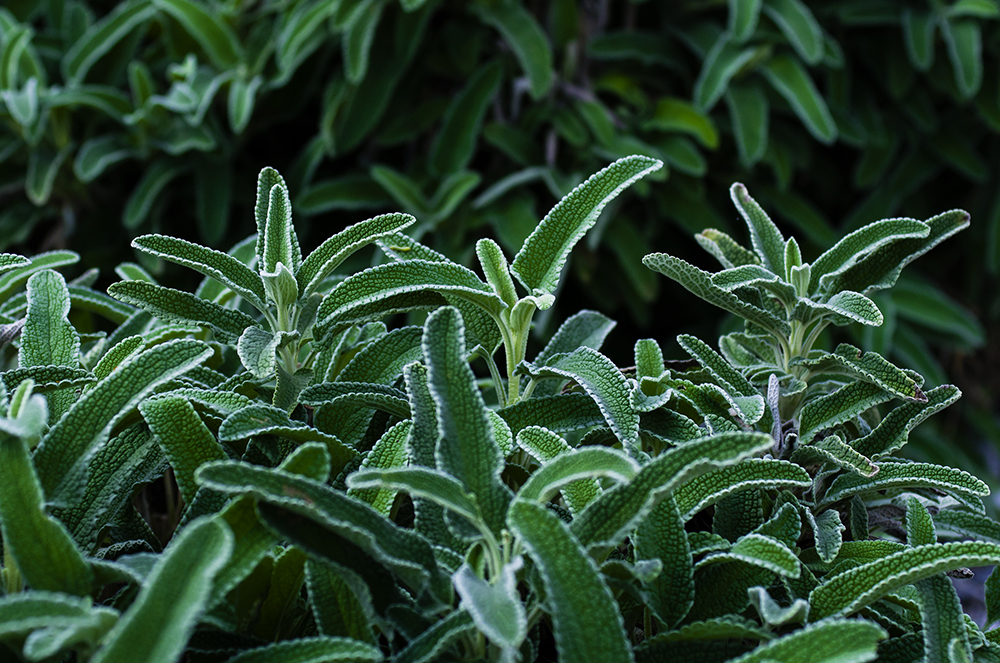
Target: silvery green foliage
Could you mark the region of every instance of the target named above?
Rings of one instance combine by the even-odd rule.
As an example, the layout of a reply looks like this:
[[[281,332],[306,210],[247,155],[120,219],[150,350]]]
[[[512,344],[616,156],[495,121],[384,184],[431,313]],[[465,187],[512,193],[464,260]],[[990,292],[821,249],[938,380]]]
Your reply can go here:
[[[960,396],[951,385],[924,390],[920,376],[846,344],[824,350],[824,327],[882,321],[868,293],[892,286],[902,266],[966,224],[964,212],[878,222],[853,233],[810,264],[738,184],[732,194],[750,229],[752,250],[713,230],[699,236],[724,269],[710,274],[665,254],[648,255],[645,263],[746,321],[745,331],[722,337],[719,348],[687,334],[677,340],[693,361],[666,363],[656,340],[637,341],[634,368],[621,370],[599,350],[615,323],[587,310],[568,318],[536,356],[526,357],[533,311],[550,306],[568,256],[610,200],[660,163],[627,156],[591,177],[553,208],[509,263],[498,244],[483,239],[476,248],[483,278],[402,233],[414,218],[392,213],[350,226],[302,257],[284,181],[272,168],[259,175],[255,235],[226,254],[160,234],[138,237],[133,246],[206,275],[196,294],[161,286],[137,265],[123,265],[106,301],[44,267],[44,259],[0,258],[0,286],[26,292],[1,332],[17,345],[17,366],[0,374],[0,527],[3,544],[0,642],[20,659],[166,663],[201,656],[230,661],[532,661],[553,648],[561,661],[749,661],[991,660],[999,654],[994,631],[982,632],[964,617],[946,573],[1000,562],[1000,525],[984,515],[985,483],[957,469],[893,458],[913,427]],[[69,317],[79,301],[124,314],[108,338],[80,333]],[[390,261],[348,276],[334,274],[345,256],[374,241]],[[162,477],[168,501],[160,520],[134,495]],[[388,329],[382,318],[402,311],[428,311],[422,324]],[[1000,602],[993,580],[986,583],[991,616]]]

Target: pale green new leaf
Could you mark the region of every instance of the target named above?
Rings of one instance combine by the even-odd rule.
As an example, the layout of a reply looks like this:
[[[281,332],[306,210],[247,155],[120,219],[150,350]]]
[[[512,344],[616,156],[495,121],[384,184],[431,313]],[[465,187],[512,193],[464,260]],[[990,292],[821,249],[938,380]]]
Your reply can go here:
[[[455,308],[445,307],[432,313],[426,321],[422,343],[428,370],[428,385],[436,407],[440,433],[435,452],[437,467],[461,482],[476,498],[486,522],[495,535],[499,536],[511,496],[510,491],[501,480],[500,474],[504,467],[503,456],[495,438],[493,426],[471,369],[465,359],[466,353],[461,315]]]
[[[516,499],[511,505],[507,523],[525,547],[542,576],[547,596],[546,607],[550,612],[559,660],[601,663],[623,663],[634,659],[617,603],[597,567],[568,527],[544,506]]]
[[[511,272],[532,295],[554,293],[564,265],[572,248],[594,224],[606,204],[616,197],[628,186],[647,174],[662,167],[661,161],[641,156],[631,156],[619,160],[587,179],[557,203],[525,241],[511,265]]]
[[[749,250],[740,245],[727,234],[716,229],[708,228],[694,236],[700,246],[718,260],[725,269],[729,269],[746,265],[759,265],[761,261],[755,252]]]
[[[325,278],[340,266],[345,259],[362,247],[381,238],[397,232],[413,224],[417,220],[408,214],[392,213],[374,217],[349,226],[326,240],[305,258],[295,275],[298,283],[300,296],[306,296],[314,292]]]
[[[843,531],[847,528],[842,524],[838,511],[831,509],[826,510],[814,516],[811,510],[807,508],[803,510],[813,531],[816,551],[821,561],[829,563],[835,559],[839,553],[843,542]]]
[[[831,616],[849,615],[902,587],[943,572],[959,568],[992,565],[1000,563],[1000,545],[983,542],[952,542],[911,547],[844,571],[827,579],[812,591],[809,597],[811,608],[811,618],[816,620]]]
[[[909,218],[895,218],[876,221],[848,234],[818,257],[811,265],[809,293],[815,292],[823,280],[829,281],[833,276],[841,273],[875,250],[901,240],[926,238],[930,232],[930,227],[925,223]]]
[[[886,638],[886,632],[876,624],[863,620],[829,619],[811,624],[760,646],[745,655],[732,659],[731,663],[863,663],[876,659],[878,642]]]
[[[712,276],[712,283],[727,292],[732,292],[745,287],[758,288],[772,293],[784,302],[796,302],[797,294],[794,286],[761,265],[751,264],[726,269]]]
[[[840,291],[825,301],[816,301],[804,299],[800,299],[793,314],[794,318],[807,320],[816,317],[818,311],[820,316],[829,318],[836,325],[846,325],[856,322],[870,326],[881,326],[884,320],[883,315],[875,303],[864,295],[850,291]]]
[[[849,383],[829,394],[808,402],[801,410],[799,417],[799,444],[809,444],[819,432],[851,420],[863,412],[892,398],[892,394],[872,383],[859,381]]]
[[[769,435],[758,433],[730,432],[702,438],[668,450],[644,466],[631,482],[613,487],[606,491],[592,503],[573,521],[572,530],[585,546],[604,544],[616,545],[625,534],[649,512],[658,497],[676,488],[684,482],[719,466],[733,464],[753,454],[770,448],[774,442]]]
[[[635,461],[622,452],[612,448],[597,446],[590,446],[563,453],[540,465],[522,485],[517,495],[518,499],[538,501],[545,504],[559,491],[569,492],[567,488],[579,482],[583,483],[598,477],[606,477],[621,483],[626,483],[633,479],[639,471],[639,466]],[[527,428],[518,435],[519,444],[525,439],[522,434],[533,429]]]
[[[278,185],[287,189],[284,179],[274,168],[264,167],[258,175],[254,214],[257,228],[257,233],[255,245],[258,267],[263,266],[264,262],[265,235],[267,227],[267,220],[272,188]]]
[[[182,499],[188,504],[192,503],[198,487],[194,479],[194,471],[205,462],[228,459],[226,454],[214,435],[202,421],[190,402],[179,396],[166,395],[147,399],[139,404],[139,410],[162,447],[173,469]]]
[[[70,295],[63,277],[55,271],[46,270],[32,274],[27,283],[27,309],[18,361],[19,368],[54,365],[78,368],[80,364],[80,336],[68,318],[71,305]],[[47,396],[50,419],[54,422],[75,402],[75,393],[64,391]]]
[[[808,488],[811,484],[811,477],[802,467],[787,461],[771,459],[748,459],[740,463],[717,469],[703,475],[696,477],[676,488],[674,492],[674,498],[685,522],[703,509],[740,490],[759,488],[781,489],[786,488]]]
[[[262,312],[266,308],[263,302],[265,294],[260,276],[236,258],[228,254],[177,238],[156,234],[140,236],[132,241],[132,246],[146,253],[190,268],[204,275],[215,279],[243,297]]]
[[[382,435],[362,461],[360,472],[368,469],[374,471],[401,467],[407,463],[406,446],[413,423],[409,420],[404,420],[393,426]],[[389,516],[398,491],[396,488],[382,486],[370,489],[348,489],[348,495],[354,496],[370,504],[385,516]],[[352,478],[357,478],[357,472],[349,477],[348,484]]]
[[[263,241],[263,251],[260,266],[262,272],[277,273],[279,262],[294,273],[300,266],[302,259],[292,221],[292,212],[287,187],[282,181],[274,185],[269,192],[267,214],[265,221],[264,234],[258,237],[258,242]]]
[[[86,484],[90,460],[104,443],[114,426],[160,385],[173,379],[207,359],[213,352],[204,343],[192,340],[175,340],[151,348],[133,357],[82,395],[44,437],[35,453],[34,460],[48,503],[57,506],[70,506],[81,494]]]
[[[610,359],[597,351],[587,347],[582,347],[570,354],[554,357],[551,365],[536,367],[527,364],[527,369],[532,376],[557,376],[572,380],[581,386],[595,402],[617,438],[628,448],[636,448],[639,441],[639,415],[631,406],[629,396],[630,389],[627,380]]]
[[[93,375],[98,379],[102,379],[106,377],[129,358],[142,351],[145,347],[145,342],[141,336],[136,335],[125,337],[107,351],[93,368]]]
[[[788,323],[769,312],[744,301],[735,295],[715,285],[712,281],[712,275],[682,260],[663,253],[657,253],[644,256],[642,264],[678,282],[691,293],[708,302],[776,334],[786,335],[791,332]]]
[[[498,577],[488,582],[479,577],[466,562],[452,577],[453,584],[462,601],[462,605],[470,614],[479,631],[489,639],[491,643],[504,649],[504,659],[513,660],[516,656],[516,650],[527,636],[528,624],[526,612],[518,591],[516,573],[523,567],[523,558],[518,557],[504,565]]]
[[[204,464],[195,475],[203,486],[231,494],[248,494],[279,509],[283,513],[297,514],[352,543],[392,570],[409,586],[418,590],[428,585],[438,598],[450,601],[450,580],[441,573],[427,540],[413,531],[400,528],[365,503],[345,495],[321,482],[301,477],[279,469],[269,469],[233,461],[224,461]]]
[[[345,637],[310,636],[269,644],[242,652],[231,658],[227,659],[226,663],[355,663],[375,662],[383,660],[382,652],[372,644]]]
[[[243,366],[255,376],[264,379],[268,379],[275,375],[277,364],[277,348],[288,337],[286,332],[273,333],[255,325],[251,325],[245,328],[236,343],[237,353]]]
[[[211,328],[223,342],[235,342],[247,327],[258,324],[254,319],[238,310],[227,308],[189,293],[141,281],[122,281],[111,284],[108,289],[108,293],[120,301],[139,307],[156,317],[168,322],[182,322],[200,324]]]
[[[476,246],[476,253],[487,281],[492,287],[494,291],[504,302],[508,307],[512,308],[518,303],[518,298],[513,281],[510,275],[508,264],[502,250],[498,244],[490,239],[484,238],[477,241]]]
[[[542,427],[531,426],[519,431],[517,438],[517,445],[526,451],[542,465],[546,464],[561,455],[573,453],[572,447],[559,435]],[[572,482],[561,488],[564,497],[571,514],[577,513],[589,504],[600,492],[600,487],[595,478]],[[638,469],[636,465],[632,473]],[[526,496],[523,492],[518,495]]]
[[[931,488],[979,497],[987,496],[991,492],[985,483],[963,470],[929,463],[883,462],[879,467],[879,471],[870,477],[854,473],[840,475],[832,483],[820,503],[822,505],[830,504],[855,494],[894,488]]]
[[[233,535],[225,524],[216,519],[199,519],[189,524],[173,539],[147,578],[135,600],[105,639],[102,647],[91,659],[92,663],[115,663],[140,660],[150,663],[171,663],[181,656],[188,638],[206,608],[214,577],[228,560],[233,548]]]

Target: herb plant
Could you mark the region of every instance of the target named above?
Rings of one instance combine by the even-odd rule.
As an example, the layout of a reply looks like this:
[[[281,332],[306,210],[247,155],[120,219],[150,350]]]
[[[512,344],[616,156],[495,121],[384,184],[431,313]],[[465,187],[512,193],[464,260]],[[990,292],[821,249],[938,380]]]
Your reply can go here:
[[[666,362],[657,340],[636,341],[634,367],[621,369],[599,350],[615,323],[598,312],[584,310],[566,319],[539,354],[527,358],[533,312],[551,307],[570,253],[615,196],[662,164],[645,156],[619,159],[575,188],[531,231],[509,265],[500,245],[484,238],[475,247],[484,279],[405,234],[415,217],[391,213],[348,226],[303,258],[293,226],[287,184],[272,168],[260,172],[255,208],[258,233],[226,253],[160,234],[136,237],[134,248],[193,269],[207,277],[194,294],[163,286],[138,265],[123,264],[107,298],[46,268],[60,258],[0,256],[5,339],[18,362],[0,375],[0,530],[3,546],[0,654],[11,660],[144,661],[525,661],[737,661],[998,660],[1000,636],[965,619],[947,574],[1000,561],[1000,526],[984,514],[985,484],[959,469],[893,458],[915,426],[960,397],[951,384],[924,390],[921,375],[843,342],[833,348],[829,326],[881,325],[883,316],[869,294],[893,286],[903,266],[969,224],[965,212],[879,221],[851,233],[809,264],[739,184],[732,197],[749,228],[752,250],[714,229],[697,239],[724,267],[713,274],[667,254],[649,254],[644,264],[746,322],[743,331],[723,335],[716,349],[692,335],[677,337],[692,361]],[[373,242],[387,261],[346,276],[336,273],[350,254]],[[95,311],[117,325],[110,334],[79,329]],[[991,620],[1000,616],[1000,594],[992,575],[986,588]],[[399,312],[418,324],[387,327]]]

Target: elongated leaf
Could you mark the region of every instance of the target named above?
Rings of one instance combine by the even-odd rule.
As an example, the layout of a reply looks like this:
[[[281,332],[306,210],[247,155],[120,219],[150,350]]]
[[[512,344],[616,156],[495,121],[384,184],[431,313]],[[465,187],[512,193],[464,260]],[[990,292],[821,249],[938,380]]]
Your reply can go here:
[[[663,566],[660,574],[650,584],[650,606],[656,615],[669,629],[684,618],[694,601],[695,584],[692,554],[684,528],[684,522],[674,499],[665,499],[657,505],[637,528],[632,540],[637,560],[660,560]]]
[[[762,568],[774,573],[793,578],[799,576],[799,563],[794,553],[785,545],[771,537],[755,533],[750,533],[739,538],[729,550],[709,553],[695,564],[696,571],[711,565],[729,562],[740,562]]]
[[[619,160],[589,178],[556,204],[526,240],[511,265],[511,271],[521,284],[534,295],[552,293],[557,286],[563,267],[572,248],[594,224],[606,204],[616,197],[628,186],[642,177],[662,167],[662,163],[654,159],[640,156],[631,156]]]
[[[71,83],[80,83],[85,77],[92,65],[139,26],[155,14],[155,8],[152,2],[146,1],[121,3],[112,12],[90,27],[76,41],[64,55],[61,65],[64,77]]]
[[[902,21],[907,52],[912,65],[919,71],[928,71],[933,62],[934,52],[934,35],[938,24],[930,12],[918,12],[908,8],[903,10]]]
[[[463,517],[473,524],[485,528],[475,497],[467,493],[463,484],[444,472],[426,467],[415,466],[365,470],[358,470],[347,477],[348,488],[359,489],[388,488],[394,490],[401,490],[415,497],[421,497],[430,500]]]
[[[776,24],[802,59],[808,64],[815,65],[819,63],[823,56],[824,50],[824,43],[822,30],[819,24],[807,6],[798,0],[766,0],[763,4],[763,10]]]
[[[301,403],[315,407],[326,404],[341,403],[356,404],[384,411],[403,419],[410,417],[410,409],[405,393],[397,389],[379,384],[338,381],[314,384],[301,393],[299,399]]]
[[[762,262],[763,266],[775,274],[780,276],[786,273],[784,256],[785,240],[781,233],[766,213],[749,195],[746,189],[742,184],[736,183],[730,189],[730,197],[748,226],[753,246]]]
[[[394,571],[415,590],[428,586],[440,599],[449,599],[451,582],[440,572],[427,541],[414,532],[397,527],[368,505],[347,496],[323,483],[275,469],[268,469],[231,461],[204,464],[196,473],[198,482],[213,489],[232,494],[246,494],[317,523],[322,529],[336,533]]]
[[[437,420],[441,435],[437,442],[435,454],[438,468],[456,478],[476,497],[487,525],[498,537],[511,496],[510,491],[499,477],[504,464],[484,402],[475,382],[475,377],[465,359],[466,353],[461,315],[455,308],[447,307],[431,313],[425,324],[422,342],[428,369],[428,384],[437,409]]]
[[[830,144],[837,139],[837,127],[823,98],[801,63],[793,57],[782,54],[770,59],[761,70],[764,76],[776,91],[784,97],[809,131],[816,139],[825,144]]]
[[[447,175],[464,169],[472,159],[485,113],[500,83],[502,72],[502,68],[499,62],[492,62],[483,66],[471,76],[465,88],[455,96],[444,116],[441,129],[437,136],[431,149],[429,164],[433,172],[442,175]]]
[[[810,618],[817,620],[830,616],[848,615],[905,585],[957,568],[990,565],[1000,563],[1000,545],[983,542],[955,542],[911,547],[847,570],[828,579],[811,592],[809,599],[811,607]]]
[[[826,437],[808,446],[799,447],[792,455],[792,460],[798,463],[808,464],[827,461],[832,462],[841,467],[855,472],[866,477],[874,476],[880,468],[869,458],[859,453],[850,446],[838,435],[834,434]]]
[[[740,48],[729,33],[722,33],[707,54],[694,87],[693,97],[696,107],[701,111],[707,113],[724,94],[731,80],[754,56],[754,48]]]
[[[957,592],[949,579],[942,574],[914,582],[922,619],[925,660],[956,661],[961,660],[972,661],[973,657],[961,604]],[[955,649],[965,656],[955,656]]]
[[[347,257],[360,248],[380,238],[401,230],[413,224],[417,219],[407,214],[394,213],[377,216],[347,227],[325,241],[306,258],[295,275],[298,282],[301,296],[306,296],[314,292],[321,282],[339,266]]]
[[[805,488],[811,484],[811,479],[806,471],[797,465],[786,461],[770,459],[748,459],[740,463],[717,469],[692,479],[677,488],[673,495],[684,521],[690,520],[696,513],[709,506],[738,491],[754,488]]]
[[[634,478],[638,472],[639,468],[636,462],[618,450],[594,446],[563,453],[544,463],[522,485],[518,493],[518,499],[536,501],[545,504],[557,493],[576,483],[599,477],[607,477],[619,482],[626,483]],[[530,428],[518,434],[519,443],[523,440],[527,444],[525,433]]]
[[[728,29],[738,43],[743,43],[753,34],[756,29],[762,4],[761,0],[729,0]]]
[[[215,279],[245,298],[259,310],[264,310],[264,287],[259,275],[231,255],[211,249],[177,238],[155,234],[142,236],[132,240],[132,246],[147,253],[193,269],[201,274]]]
[[[206,10],[198,3],[188,0],[153,0],[156,6],[169,14],[179,22],[219,69],[226,69],[236,66],[243,58],[242,48],[236,36],[226,23],[222,21],[218,15]]]
[[[817,313],[839,325],[846,325],[855,322],[871,326],[881,326],[884,321],[883,315],[875,303],[860,293],[849,291],[842,291],[834,295],[824,302],[800,299],[793,316],[799,319],[809,319],[815,317]]]
[[[0,379],[8,392],[12,391],[25,380],[29,379],[34,382],[33,393],[42,393],[61,389],[80,388],[96,381],[96,376],[84,369],[61,366],[34,366],[21,369],[14,369],[0,373]]]
[[[515,437],[527,426],[542,426],[556,433],[584,430],[605,423],[603,415],[592,398],[585,394],[571,393],[524,400],[502,409],[497,412],[507,423]]]
[[[139,410],[162,446],[173,470],[182,498],[191,505],[198,487],[194,480],[194,472],[203,463],[215,460],[225,460],[227,456],[215,436],[201,420],[194,408],[187,400],[177,396],[165,396],[145,400],[139,406]]]
[[[545,33],[529,11],[520,5],[475,5],[475,10],[480,19],[490,24],[501,33],[517,58],[529,81],[531,95],[536,100],[542,98],[550,89],[553,82],[553,61],[552,48]]]
[[[308,559],[305,566],[305,579],[311,607],[321,634],[328,636],[344,636],[374,644],[375,640],[371,625],[374,617],[370,601],[364,590],[364,586],[353,578],[349,582],[345,580],[346,572],[315,559]]]
[[[678,282],[691,293],[708,302],[758,325],[777,334],[786,335],[789,331],[787,322],[768,312],[744,301],[714,284],[712,280],[712,275],[682,260],[663,253],[653,253],[642,258],[644,265]]]
[[[828,282],[832,276],[841,273],[875,250],[903,239],[919,239],[928,237],[931,228],[925,223],[909,218],[896,219],[886,219],[869,224],[848,234],[821,255],[812,263],[810,273],[810,292],[814,292],[824,279]]]
[[[213,353],[204,343],[192,340],[177,340],[155,346],[132,358],[80,397],[67,412],[49,431],[42,440],[34,456],[34,460],[48,502],[55,506],[71,506],[81,495],[86,484],[90,460],[105,443],[112,428],[158,386],[175,378],[203,361]]]
[[[271,663],[278,660],[284,663],[331,663],[342,662],[359,663],[369,661],[374,663],[383,659],[381,651],[374,645],[349,638],[320,636],[312,636],[270,644],[240,653],[226,661],[229,663]]]
[[[79,261],[80,257],[77,253],[70,251],[53,251],[38,254],[30,258],[30,264],[22,264],[11,269],[7,269],[0,273],[0,301],[5,301],[26,283],[32,274],[45,269],[53,269],[57,267],[73,264]]]
[[[774,441],[766,434],[737,432],[720,434],[688,442],[681,446],[668,450],[644,466],[632,481],[607,490],[574,520],[572,526],[573,531],[584,545],[616,544],[632,526],[643,518],[654,505],[657,498],[698,475],[716,467],[735,463],[752,454],[770,447]]]
[[[609,359],[597,351],[583,346],[571,354],[560,357],[551,365],[540,367],[529,366],[528,370],[534,376],[554,375],[575,381],[593,398],[611,429],[626,448],[634,448],[638,446],[639,426],[639,417],[630,404],[628,383],[624,376]]]
[[[368,67],[369,56],[378,24],[385,6],[382,2],[369,5],[365,11],[359,12],[350,23],[342,40],[345,76],[350,83],[355,84],[359,83],[364,77]]]
[[[484,238],[477,241],[476,246],[476,252],[488,283],[492,286],[497,295],[504,301],[507,306],[512,308],[516,305],[518,298],[513,281],[510,275],[508,264],[501,248],[492,240]]]
[[[886,632],[875,624],[862,620],[829,619],[812,624],[762,645],[745,655],[732,659],[732,663],[764,663],[774,661],[782,663],[862,663],[876,659],[878,642],[886,637]]]
[[[263,249],[260,266],[262,271],[270,274],[277,273],[279,263],[293,272],[299,268],[302,258],[292,222],[292,213],[287,186],[280,180],[268,193],[268,204],[263,235],[259,235],[258,242],[263,241]]]
[[[67,317],[70,310],[70,296],[62,276],[52,270],[44,270],[31,276],[27,284],[27,309],[18,361],[19,367],[46,366],[54,365],[78,368],[80,363],[80,336]],[[75,400],[75,394],[65,392],[47,397],[52,422],[61,416]]]
[[[458,609],[450,612],[407,645],[395,658],[395,663],[429,663],[434,660],[454,642],[464,634],[475,631],[475,625],[469,612],[463,609]]]
[[[923,402],[907,402],[889,412],[872,432],[864,437],[852,441],[852,446],[859,452],[870,457],[888,456],[900,448],[906,443],[909,431],[933,414],[950,405],[960,398],[962,392],[954,385],[943,385],[926,392],[927,400]]]
[[[570,353],[581,347],[586,347],[599,350],[607,336],[616,325],[615,321],[598,312],[589,310],[583,310],[566,319],[535,359],[534,363],[539,366],[546,365],[556,355],[562,353]]]
[[[518,446],[525,450],[535,458],[540,464],[544,465],[561,455],[572,453],[572,449],[564,439],[555,433],[544,428],[532,426],[524,429],[518,433],[517,442]],[[601,489],[596,479],[587,479],[572,482],[561,489],[571,514],[576,514],[597,497]],[[525,499],[528,494],[523,492],[524,486],[531,482],[531,478],[522,485],[522,491],[517,494]]]
[[[225,342],[235,342],[248,326],[257,325],[253,318],[235,309],[230,309],[206,300],[189,293],[141,281],[120,281],[109,286],[108,291],[116,299],[138,307],[163,320],[168,321],[188,322],[208,326]]]
[[[226,525],[214,519],[202,519],[191,523],[180,532],[154,567],[132,605],[107,636],[102,647],[91,660],[95,663],[114,663],[141,659],[150,663],[167,663],[177,660],[183,652],[188,638],[206,607],[214,576],[228,560],[233,548],[233,536]],[[156,629],[150,629],[149,624],[156,624]]]
[[[977,93],[982,84],[983,73],[982,34],[979,22],[971,19],[962,19],[954,20],[946,19],[939,22],[944,40],[947,44],[955,75],[955,81],[962,96],[969,99]]]
[[[548,608],[551,612],[557,650],[560,660],[587,661],[606,663],[631,661],[633,657],[617,604],[593,561],[565,524],[543,506],[518,499],[512,503],[508,519],[511,529],[523,544],[537,567],[545,584]]]
[[[761,160],[766,153],[768,144],[769,106],[766,95],[760,85],[735,83],[728,86],[725,93],[725,99],[732,123],[733,131],[741,161],[745,166],[751,166]],[[750,5],[755,3],[732,0],[737,5]]]
[[[680,335],[677,339],[679,344],[706,369],[710,372],[717,381],[734,395],[743,396],[752,396],[759,395],[757,391],[741,373],[735,369],[720,355],[704,342],[694,336],[686,335]]]
[[[879,467],[878,473],[871,477],[866,477],[856,474],[843,474],[836,478],[823,498],[821,504],[829,504],[854,494],[897,487],[926,487],[983,497],[990,493],[987,485],[975,477],[962,470],[954,468],[926,463],[896,463],[884,462]]]
[[[479,577],[468,564],[464,564],[453,576],[453,582],[464,607],[468,611],[477,627],[493,644],[502,648],[506,657],[516,656],[516,650],[526,638],[528,629],[527,616],[517,588],[516,572],[523,567],[523,559],[518,557],[503,566],[498,579],[488,582]]]
[[[897,397],[916,402],[927,402],[927,397],[912,377],[874,352],[863,352],[857,348],[848,344],[843,343],[838,345],[834,353],[814,352],[806,359],[798,359],[794,361],[807,367],[815,374],[844,374],[851,375],[871,383]]]
[[[809,444],[819,432],[850,420],[872,407],[891,399],[892,395],[877,385],[866,382],[852,382],[832,393],[807,403],[801,410],[799,432],[799,444]]]

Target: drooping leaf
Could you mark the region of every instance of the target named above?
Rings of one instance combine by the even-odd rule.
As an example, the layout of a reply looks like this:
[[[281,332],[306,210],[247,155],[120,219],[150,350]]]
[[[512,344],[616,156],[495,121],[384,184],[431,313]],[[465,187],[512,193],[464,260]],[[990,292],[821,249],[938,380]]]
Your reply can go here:
[[[787,101],[814,138],[825,144],[830,144],[836,140],[838,132],[837,127],[823,97],[802,65],[797,59],[785,54],[781,54],[770,59],[761,70],[764,76],[776,91]]]
[[[989,487],[979,479],[960,469],[927,463],[882,462],[879,467],[879,471],[871,477],[853,473],[839,475],[830,486],[822,499],[821,504],[830,504],[855,494],[897,487],[924,487],[956,492],[962,494],[981,497],[989,494]]]
[[[498,578],[488,582],[478,576],[467,563],[462,565],[452,578],[457,592],[462,600],[462,605],[470,614],[479,631],[485,635],[493,645],[500,647],[507,658],[516,655],[516,651],[527,636],[528,624],[525,608],[518,591],[516,573],[523,567],[523,559],[518,557],[503,566]]]
[[[152,2],[142,1],[120,4],[109,14],[89,27],[74,43],[65,54],[61,63],[62,72],[68,82],[81,83],[89,70],[99,59],[139,26],[155,14],[155,8]]]
[[[243,58],[243,51],[238,39],[229,26],[218,15],[208,11],[199,4],[188,0],[154,0],[155,6],[169,14],[181,24],[187,32],[200,46],[217,67],[224,69],[236,66]]]
[[[741,48],[728,33],[722,33],[706,55],[694,87],[693,97],[696,107],[703,112],[708,112],[723,95],[732,79],[754,56],[754,48]]]
[[[770,459],[749,459],[740,463],[717,469],[692,479],[675,490],[674,496],[684,521],[690,520],[696,513],[729,495],[741,490],[764,487],[776,489],[787,488],[803,488],[811,485],[811,479],[808,474],[802,467],[786,461]]]
[[[823,57],[824,49],[824,42],[822,29],[807,5],[797,0],[766,0],[763,4],[763,10],[776,24],[802,59],[809,65],[817,65]]]
[[[553,61],[552,48],[545,33],[529,11],[520,5],[476,5],[474,10],[481,19],[491,25],[503,35],[505,41],[513,51],[529,80],[531,96],[535,99],[541,99],[551,87],[553,82]]]
[[[345,637],[311,636],[269,644],[242,652],[231,658],[227,659],[227,663],[270,663],[278,660],[284,663],[327,663],[348,662],[353,663],[374,662],[384,660],[381,651],[372,644]]]
[[[762,645],[748,654],[732,659],[732,663],[763,663],[773,661],[784,663],[862,663],[876,659],[878,642],[886,637],[886,632],[880,627],[870,622],[862,620],[829,619],[814,623]]]
[[[502,68],[499,62],[492,62],[483,66],[472,75],[464,89],[455,96],[444,116],[441,130],[436,137],[431,151],[429,164],[433,172],[442,175],[448,175],[464,169],[473,157],[482,122],[489,104],[496,92],[501,80]]]

